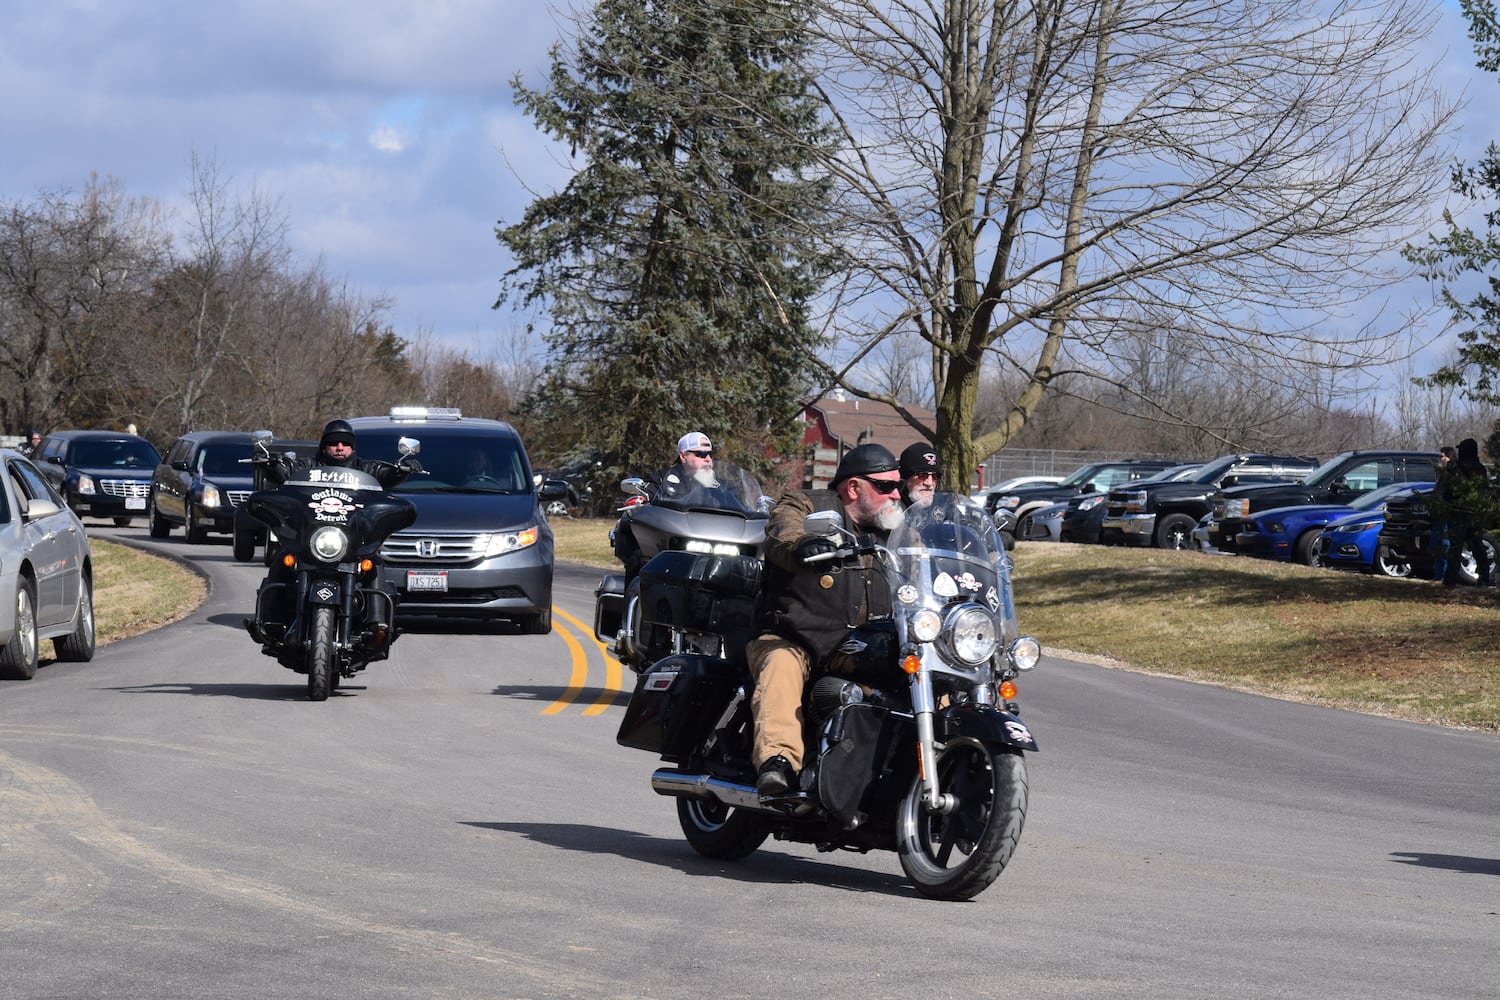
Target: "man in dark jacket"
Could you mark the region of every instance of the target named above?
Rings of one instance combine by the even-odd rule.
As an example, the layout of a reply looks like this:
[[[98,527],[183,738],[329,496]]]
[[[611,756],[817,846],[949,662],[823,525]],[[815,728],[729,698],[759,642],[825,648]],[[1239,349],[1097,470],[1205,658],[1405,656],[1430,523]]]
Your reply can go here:
[[[1483,537],[1483,526],[1479,508],[1486,505],[1479,503],[1490,488],[1488,471],[1479,458],[1478,445],[1474,438],[1466,438],[1459,443],[1455,460],[1448,464],[1442,471],[1441,496],[1447,516],[1448,550],[1442,580],[1445,587],[1457,586],[1462,553],[1466,547],[1474,555],[1479,586],[1485,586],[1489,583],[1490,565]]]
[[[804,532],[804,516],[817,511],[841,511],[844,527],[883,543],[902,518],[898,497],[901,481],[896,456],[880,445],[866,444],[854,448],[841,459],[829,490],[789,490],[773,508],[767,527],[765,547],[766,571],[758,612],[763,633],[748,644],[749,667],[756,682],[751,704],[754,717],[754,761],[758,769],[757,790],[763,800],[793,792],[803,761],[802,702],[805,683],[854,628],[874,615],[891,613],[889,590],[871,554],[841,564],[821,559],[839,547],[833,539]]]
[[[918,442],[909,446],[901,453],[899,467],[902,483],[903,498],[908,505],[925,506],[933,502],[941,472],[936,452],[932,445],[926,442]]]

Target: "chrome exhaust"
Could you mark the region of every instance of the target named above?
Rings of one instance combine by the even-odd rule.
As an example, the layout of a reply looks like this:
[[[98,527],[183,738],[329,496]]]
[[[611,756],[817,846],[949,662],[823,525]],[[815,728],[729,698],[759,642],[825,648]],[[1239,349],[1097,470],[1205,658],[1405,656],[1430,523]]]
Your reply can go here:
[[[651,788],[660,795],[717,801],[728,806],[763,811],[758,794],[753,786],[737,784],[705,774],[663,769],[653,772],[651,779]]]

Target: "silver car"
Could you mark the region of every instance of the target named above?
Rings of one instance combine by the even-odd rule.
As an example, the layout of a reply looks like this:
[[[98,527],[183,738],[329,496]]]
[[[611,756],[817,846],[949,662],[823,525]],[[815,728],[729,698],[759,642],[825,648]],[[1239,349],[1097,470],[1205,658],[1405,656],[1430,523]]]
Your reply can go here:
[[[0,679],[25,680],[34,676],[38,666],[40,641],[52,638],[57,661],[90,661],[95,645],[90,543],[82,523],[26,456],[9,449],[0,449],[0,560]]]

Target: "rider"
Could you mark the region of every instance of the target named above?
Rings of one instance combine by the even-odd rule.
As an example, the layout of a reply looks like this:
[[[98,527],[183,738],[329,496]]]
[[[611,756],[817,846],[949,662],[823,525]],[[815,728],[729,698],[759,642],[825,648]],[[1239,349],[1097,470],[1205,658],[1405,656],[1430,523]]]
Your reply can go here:
[[[648,473],[642,477],[647,484],[650,500],[660,496],[673,498],[685,495],[698,486],[715,487],[719,485],[714,472],[713,447],[708,436],[698,430],[682,435],[677,444],[677,462],[658,473]],[[645,561],[634,535],[623,518],[613,533],[614,553],[624,566],[626,583],[634,579]]]
[[[899,463],[889,450],[878,444],[863,444],[847,452],[839,463],[830,490],[789,490],[774,507],[767,526],[765,545],[766,567],[757,617],[763,633],[747,645],[750,670],[756,681],[751,705],[754,716],[754,762],[758,769],[756,790],[764,800],[793,791],[803,761],[802,714],[803,690],[814,669],[822,664],[851,630],[875,615],[891,613],[889,595],[872,553],[841,564],[809,558],[835,552],[839,543],[825,536],[807,534],[802,526],[805,516],[816,511],[841,511],[845,528],[871,537],[861,539],[860,549],[885,540],[903,516],[896,496],[901,486]]]
[[[421,468],[413,458],[401,464],[358,458],[355,451],[356,439],[352,426],[344,419],[334,419],[324,425],[316,456],[311,461],[274,454],[256,459],[262,466],[265,479],[273,486],[278,486],[316,466],[357,469],[373,475],[384,489],[390,490]],[[279,623],[284,627],[291,618],[292,586],[283,586],[271,592],[280,596],[273,602],[268,596],[262,596],[261,613],[264,621]],[[269,571],[260,588],[262,595],[266,595],[268,587],[279,584],[292,584],[295,579],[295,571],[278,557],[271,559]]]
[[[900,455],[899,467],[902,483],[902,499],[909,505],[928,506],[934,499],[941,472],[936,453],[931,445],[925,442],[917,442],[907,447]]]

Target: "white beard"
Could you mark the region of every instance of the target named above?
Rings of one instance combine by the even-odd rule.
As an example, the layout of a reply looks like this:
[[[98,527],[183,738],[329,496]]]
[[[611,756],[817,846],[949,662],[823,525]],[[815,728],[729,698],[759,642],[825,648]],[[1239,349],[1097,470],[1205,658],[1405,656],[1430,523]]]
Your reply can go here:
[[[900,506],[894,503],[890,503],[881,509],[875,518],[875,526],[879,531],[890,532],[902,524],[904,520],[904,512]]]
[[[712,468],[707,465],[696,470],[692,474],[692,479],[699,485],[705,488],[717,488],[719,484]]]

